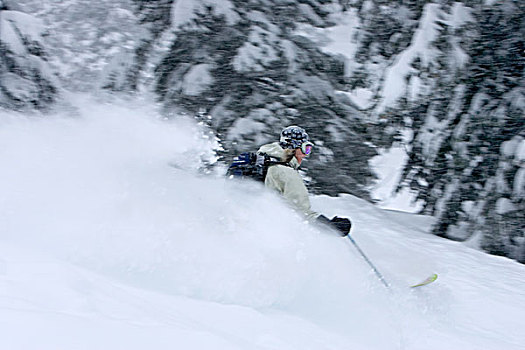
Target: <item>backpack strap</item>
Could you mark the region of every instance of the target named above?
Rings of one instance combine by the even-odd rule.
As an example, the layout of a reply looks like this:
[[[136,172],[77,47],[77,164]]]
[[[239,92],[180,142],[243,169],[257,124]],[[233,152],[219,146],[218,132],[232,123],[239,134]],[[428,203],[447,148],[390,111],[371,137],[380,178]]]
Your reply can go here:
[[[264,165],[267,166],[278,165],[282,165],[286,166],[291,167],[289,163],[281,161],[278,157],[272,156],[265,153],[258,153],[259,155],[264,156]]]
[[[245,152],[234,158],[226,173],[227,176],[241,178],[250,178],[259,181],[264,181],[269,167],[271,166],[278,165],[291,166],[290,164],[281,161],[279,158],[263,153]]]
[[[286,162],[281,161],[280,159],[274,156],[271,156],[265,153],[257,153],[260,155],[264,157],[263,176],[263,181],[265,180],[269,167],[276,165],[282,165],[290,167],[292,166]]]

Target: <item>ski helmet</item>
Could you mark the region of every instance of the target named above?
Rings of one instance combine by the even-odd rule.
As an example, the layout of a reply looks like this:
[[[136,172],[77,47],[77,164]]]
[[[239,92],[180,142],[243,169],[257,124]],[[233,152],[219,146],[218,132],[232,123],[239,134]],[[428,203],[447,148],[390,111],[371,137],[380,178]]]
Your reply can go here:
[[[282,130],[280,137],[280,146],[285,149],[294,149],[301,148],[302,144],[309,141],[309,136],[303,128],[296,126],[288,126]]]

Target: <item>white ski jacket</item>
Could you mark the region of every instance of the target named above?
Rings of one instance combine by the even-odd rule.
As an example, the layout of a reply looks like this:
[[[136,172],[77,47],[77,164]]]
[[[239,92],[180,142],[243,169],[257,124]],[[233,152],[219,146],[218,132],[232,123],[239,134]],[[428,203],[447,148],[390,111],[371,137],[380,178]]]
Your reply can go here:
[[[278,192],[284,196],[284,198],[290,202],[294,208],[303,213],[309,221],[315,220],[320,214],[312,211],[309,199],[309,194],[301,176],[297,170],[300,165],[294,156],[288,165],[273,165],[268,168],[267,174],[265,180],[265,186]],[[270,156],[278,158],[283,161],[286,161],[286,154],[284,149],[280,147],[278,142],[272,143],[261,146],[257,153],[262,154],[266,154]]]

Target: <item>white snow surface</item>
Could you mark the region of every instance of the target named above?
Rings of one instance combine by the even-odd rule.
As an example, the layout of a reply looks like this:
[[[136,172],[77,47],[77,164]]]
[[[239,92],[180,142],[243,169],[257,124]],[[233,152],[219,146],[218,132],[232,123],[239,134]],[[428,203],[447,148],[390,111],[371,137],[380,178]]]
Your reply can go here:
[[[327,215],[351,216],[353,237],[392,286],[386,290],[348,240],[307,224],[275,195],[256,184],[239,183],[212,175],[199,175],[197,169],[202,159],[213,160],[215,143],[204,136],[207,132],[184,117],[166,120],[160,116],[155,105],[144,100],[112,102],[91,97],[71,96],[71,103],[77,106],[77,113],[61,112],[44,116],[0,112],[0,348],[13,350],[32,349],[345,349],[524,349],[525,266],[501,257],[495,257],[428,234],[431,218],[380,209],[349,195],[332,198],[324,196],[312,197],[313,208]],[[416,289],[407,288],[436,271],[440,278],[431,285]]]

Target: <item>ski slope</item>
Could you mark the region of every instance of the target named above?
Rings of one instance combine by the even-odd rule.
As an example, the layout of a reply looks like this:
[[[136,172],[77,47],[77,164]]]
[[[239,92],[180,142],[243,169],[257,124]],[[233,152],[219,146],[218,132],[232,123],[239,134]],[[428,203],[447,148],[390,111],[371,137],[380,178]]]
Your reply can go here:
[[[352,235],[393,288],[385,289],[348,240],[307,224],[277,196],[262,190],[258,184],[236,183],[214,175],[201,176],[197,170],[203,161],[213,161],[216,144],[201,127],[183,116],[167,120],[161,118],[154,104],[144,100],[107,102],[103,99],[75,95],[68,97],[76,108],[46,116],[0,112],[0,350],[45,349],[313,349],[522,349],[525,342],[525,266],[504,258],[491,256],[457,243],[427,234],[431,218],[381,209],[350,195],[312,197],[313,208],[327,215],[351,216],[353,223]],[[440,274],[436,283],[417,289],[408,288],[434,272]]]

